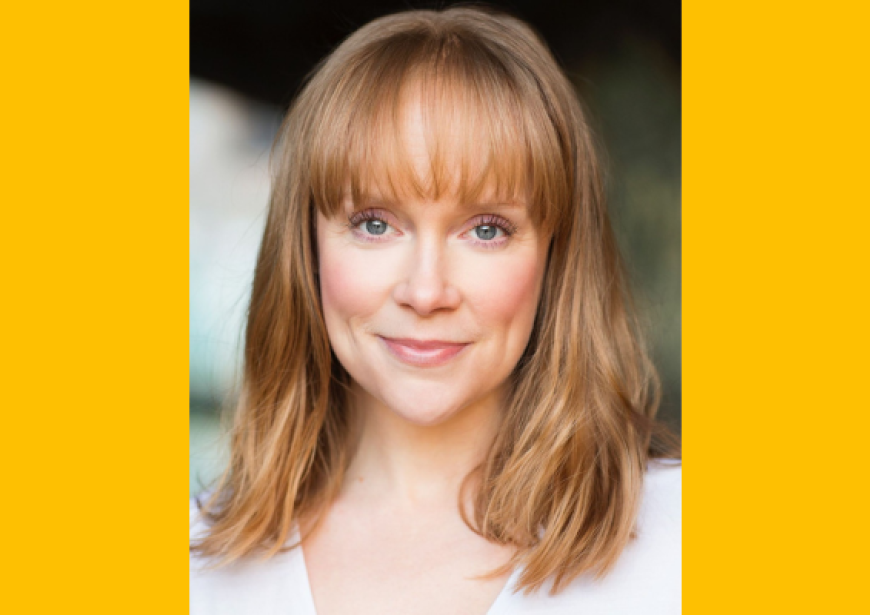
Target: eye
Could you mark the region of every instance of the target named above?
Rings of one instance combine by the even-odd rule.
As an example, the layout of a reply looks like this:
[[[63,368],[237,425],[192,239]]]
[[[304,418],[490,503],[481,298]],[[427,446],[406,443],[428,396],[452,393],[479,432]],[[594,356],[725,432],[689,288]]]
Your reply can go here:
[[[371,219],[364,222],[362,226],[369,234],[374,235],[381,235],[385,233],[388,227],[388,226],[384,221],[377,219]]]
[[[372,241],[376,239],[380,239],[391,231],[392,227],[386,220],[383,214],[376,210],[366,210],[352,213],[348,217],[348,227],[361,239]]]
[[[468,231],[467,237],[475,244],[481,247],[490,248],[500,247],[506,244],[510,238],[517,230],[515,225],[505,218],[492,214],[488,214],[474,219],[471,223],[475,225]]]
[[[472,230],[473,233],[478,239],[487,241],[492,240],[499,236],[505,234],[504,229],[492,224],[485,224],[476,226]]]

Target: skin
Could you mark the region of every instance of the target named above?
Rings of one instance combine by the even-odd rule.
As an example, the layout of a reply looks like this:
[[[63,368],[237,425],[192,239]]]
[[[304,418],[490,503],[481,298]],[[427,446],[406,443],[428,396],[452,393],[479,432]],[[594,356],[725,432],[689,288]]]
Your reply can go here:
[[[507,580],[505,576],[483,580],[476,578],[509,561],[511,548],[490,543],[474,533],[461,521],[458,509],[461,482],[482,459],[498,427],[509,376],[528,343],[540,295],[548,241],[534,226],[526,203],[461,203],[450,197],[435,201],[407,198],[392,203],[376,197],[365,203],[344,202],[344,212],[330,219],[318,214],[317,236],[322,304],[330,341],[338,359],[352,377],[352,415],[357,421],[358,445],[340,495],[318,527],[302,544],[317,613],[485,613]],[[403,143],[418,176],[425,179],[429,166],[425,132],[418,105],[412,101],[404,108]],[[418,364],[390,348],[389,339],[437,340],[461,343],[461,350],[435,365]]]

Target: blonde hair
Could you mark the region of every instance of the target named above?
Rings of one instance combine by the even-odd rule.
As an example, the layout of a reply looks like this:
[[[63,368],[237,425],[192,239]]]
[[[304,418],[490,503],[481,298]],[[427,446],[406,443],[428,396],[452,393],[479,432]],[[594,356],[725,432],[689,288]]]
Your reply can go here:
[[[317,519],[337,494],[351,453],[347,401],[348,374],[332,354],[320,306],[314,236],[315,208],[330,217],[349,191],[356,202],[375,188],[383,195],[417,194],[436,199],[449,190],[466,203],[488,189],[507,199],[521,194],[531,205],[534,221],[552,238],[537,317],[528,345],[510,378],[511,392],[499,431],[484,463],[477,470],[472,512],[461,511],[469,526],[488,540],[517,547],[509,567],[523,566],[517,587],[530,591],[551,580],[554,593],[581,573],[606,574],[632,536],[655,424],[652,420],[658,404],[658,382],[636,329],[603,193],[601,173],[592,134],[573,89],[540,39],[521,20],[471,7],[438,11],[412,11],[381,18],[356,31],[319,66],[295,101],[281,129],[275,152],[276,172],[266,228],[257,263],[246,330],[243,385],[232,432],[230,466],[202,511],[211,529],[191,550],[224,563],[262,551],[270,555],[284,549],[299,517]],[[411,87],[416,88],[428,130],[431,172],[425,183],[406,165],[400,133],[400,109]]]

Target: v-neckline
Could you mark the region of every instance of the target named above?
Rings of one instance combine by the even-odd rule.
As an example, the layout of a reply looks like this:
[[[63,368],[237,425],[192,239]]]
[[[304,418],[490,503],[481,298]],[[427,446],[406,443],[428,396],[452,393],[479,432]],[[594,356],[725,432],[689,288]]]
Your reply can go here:
[[[316,610],[310,581],[298,530],[296,527],[292,540],[297,546],[292,549],[291,565],[291,573],[294,577],[290,584],[296,596],[298,604],[304,611],[298,615],[318,615]],[[521,570],[517,568],[512,571],[504,585],[487,611],[485,615],[508,615],[508,601],[513,592]]]

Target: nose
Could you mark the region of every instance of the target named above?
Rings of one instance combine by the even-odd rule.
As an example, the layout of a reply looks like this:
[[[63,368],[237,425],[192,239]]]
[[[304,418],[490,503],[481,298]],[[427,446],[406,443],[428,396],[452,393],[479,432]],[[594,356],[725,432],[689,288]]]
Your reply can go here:
[[[452,310],[458,308],[460,301],[460,292],[449,280],[446,246],[439,245],[437,241],[422,241],[417,243],[413,255],[409,258],[406,274],[394,288],[393,297],[398,304],[412,309],[423,317],[439,310]]]

